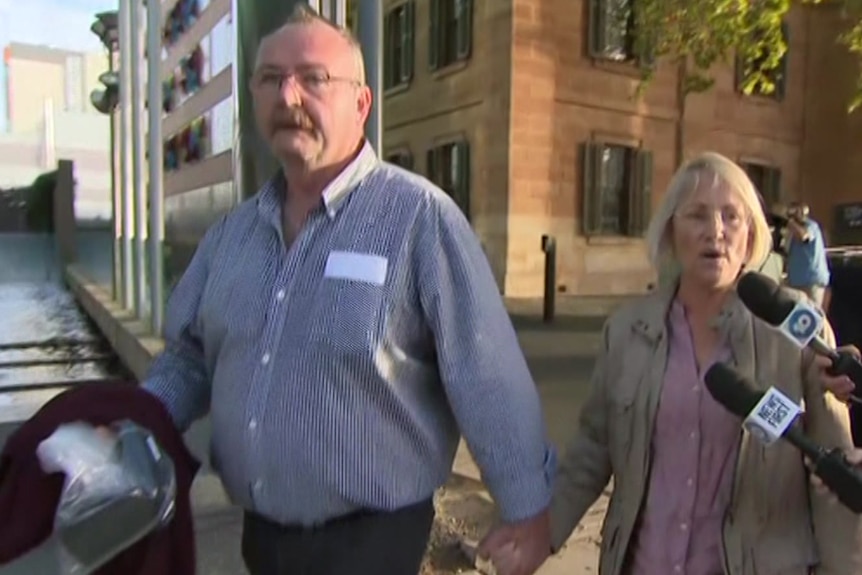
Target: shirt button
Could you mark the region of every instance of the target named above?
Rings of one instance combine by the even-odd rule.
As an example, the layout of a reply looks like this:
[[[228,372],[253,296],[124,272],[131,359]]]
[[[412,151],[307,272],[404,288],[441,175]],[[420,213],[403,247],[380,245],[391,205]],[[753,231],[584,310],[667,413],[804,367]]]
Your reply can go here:
[[[276,298],[278,301],[282,301],[285,297],[286,293],[284,289],[280,289],[276,294]]]
[[[262,480],[258,479],[256,480],[255,480],[253,484],[253,488],[255,491],[259,491],[262,487],[263,483]]]
[[[690,439],[695,440],[697,436],[697,432],[696,431],[692,431],[691,433],[690,431]]]
[[[683,572],[682,571],[682,569],[681,565],[678,564],[674,566],[674,572],[679,573]]]
[[[269,363],[270,359],[270,354],[268,353],[264,353],[261,359],[261,361],[263,365],[267,365]]]
[[[681,523],[680,525],[680,529],[683,531],[687,531],[688,527],[687,523]]]
[[[253,431],[254,430],[256,429],[257,425],[257,423],[255,419],[251,419],[248,425],[248,428]]]
[[[693,480],[692,478],[688,478],[686,482],[687,486],[691,487],[692,485],[693,487]]]

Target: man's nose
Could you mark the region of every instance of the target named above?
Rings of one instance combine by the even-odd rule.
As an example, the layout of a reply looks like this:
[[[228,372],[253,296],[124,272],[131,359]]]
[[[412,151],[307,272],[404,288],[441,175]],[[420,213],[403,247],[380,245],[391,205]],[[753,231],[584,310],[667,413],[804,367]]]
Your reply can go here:
[[[301,91],[294,75],[285,75],[281,82],[280,89],[281,95],[283,99],[288,106],[292,106],[301,104]]]

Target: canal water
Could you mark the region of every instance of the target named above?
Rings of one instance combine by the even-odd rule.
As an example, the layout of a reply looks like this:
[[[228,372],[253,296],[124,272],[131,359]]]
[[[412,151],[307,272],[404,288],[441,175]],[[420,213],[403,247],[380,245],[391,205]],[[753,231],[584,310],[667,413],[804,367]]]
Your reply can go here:
[[[48,400],[71,386],[106,380],[128,380],[130,376],[99,332],[63,285],[51,235],[43,234],[0,234],[0,425],[8,426],[26,420]],[[101,254],[101,241],[94,246],[85,244],[84,261],[99,261],[98,268],[109,266],[110,259]],[[0,444],[4,434],[0,430]]]

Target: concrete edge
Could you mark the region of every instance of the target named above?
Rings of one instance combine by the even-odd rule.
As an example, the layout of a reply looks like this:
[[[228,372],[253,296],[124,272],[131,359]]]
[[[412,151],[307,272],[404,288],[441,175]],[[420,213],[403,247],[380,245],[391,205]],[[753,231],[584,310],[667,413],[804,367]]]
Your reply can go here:
[[[139,380],[143,379],[153,358],[164,347],[161,339],[152,335],[151,329],[147,323],[136,318],[133,312],[125,309],[118,302],[114,301],[112,295],[100,285],[93,283],[80,268],[73,264],[65,268],[64,279],[73,295],[113,348],[122,362]]]
[[[114,301],[111,293],[98,284],[92,282],[82,270],[75,265],[68,265],[64,271],[64,277],[68,287],[84,310],[113,348],[122,362],[134,375],[138,382],[144,378],[153,358],[163,347],[163,340],[153,336],[149,326],[134,317],[134,313],[124,309],[118,302]],[[197,513],[221,509],[232,505],[229,500],[218,477],[211,472],[201,471],[196,476],[192,487],[191,498],[193,509]]]

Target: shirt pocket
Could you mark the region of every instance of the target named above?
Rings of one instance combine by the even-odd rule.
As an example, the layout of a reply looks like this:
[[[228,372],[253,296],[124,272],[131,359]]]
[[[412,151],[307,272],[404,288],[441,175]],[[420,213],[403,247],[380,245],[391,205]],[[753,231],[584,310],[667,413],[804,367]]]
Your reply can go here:
[[[383,322],[385,286],[379,284],[354,280],[324,277],[311,313],[310,340],[313,345],[338,354],[361,355],[373,356],[380,341]]]

